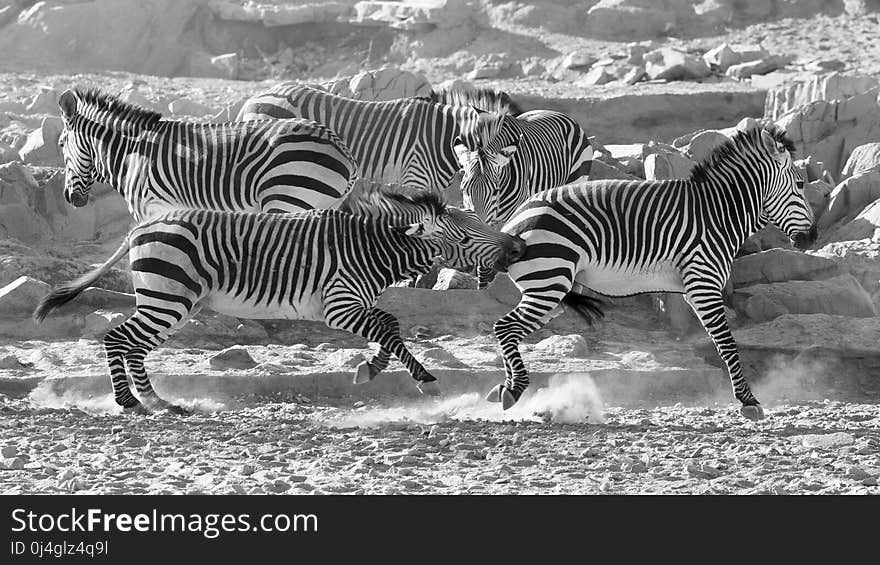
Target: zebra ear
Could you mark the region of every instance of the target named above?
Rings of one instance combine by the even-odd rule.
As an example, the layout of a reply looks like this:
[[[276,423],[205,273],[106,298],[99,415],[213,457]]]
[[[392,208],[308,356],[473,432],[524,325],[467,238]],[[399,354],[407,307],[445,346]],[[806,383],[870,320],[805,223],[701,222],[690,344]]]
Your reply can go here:
[[[63,92],[59,97],[58,103],[61,109],[62,115],[68,121],[73,119],[76,114],[77,106],[77,102],[75,94],[69,89]]]
[[[454,146],[454,150],[460,167],[464,168],[467,164],[468,160],[468,156],[469,150],[464,144],[460,142],[460,137],[458,140],[459,142]]]

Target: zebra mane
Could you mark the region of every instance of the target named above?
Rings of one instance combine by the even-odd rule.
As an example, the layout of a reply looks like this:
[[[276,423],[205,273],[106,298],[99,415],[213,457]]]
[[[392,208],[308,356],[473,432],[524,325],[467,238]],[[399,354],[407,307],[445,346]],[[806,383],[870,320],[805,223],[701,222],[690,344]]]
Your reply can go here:
[[[726,162],[741,160],[742,157],[752,151],[766,152],[760,135],[764,132],[770,134],[777,144],[781,146],[793,156],[796,150],[794,143],[786,136],[786,131],[781,127],[769,122],[759,122],[757,127],[752,127],[744,131],[739,131],[733,135],[731,139],[713,148],[705,158],[692,168],[689,180],[693,182],[706,182],[711,176],[712,171]]]
[[[473,88],[459,89],[450,89],[432,90],[428,97],[424,97],[434,102],[454,106],[472,106],[480,110],[515,117],[523,113],[522,109],[506,92],[485,88]]]
[[[149,126],[154,124],[162,118],[162,114],[122,100],[119,97],[94,87],[85,89],[76,88],[74,92],[78,101],[96,110],[108,113],[124,122],[139,123]]]
[[[400,204],[412,206],[427,206],[438,216],[445,213],[447,204],[440,192],[429,190],[406,190],[398,185],[372,183],[356,198],[347,202],[346,207],[350,213],[357,215],[369,215],[374,211],[381,208],[383,204]]]

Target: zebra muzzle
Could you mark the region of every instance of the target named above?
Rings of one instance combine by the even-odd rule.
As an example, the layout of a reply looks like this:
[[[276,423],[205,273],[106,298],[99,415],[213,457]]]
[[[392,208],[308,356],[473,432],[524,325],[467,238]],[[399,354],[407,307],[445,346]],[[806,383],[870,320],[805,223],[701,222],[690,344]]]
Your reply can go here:
[[[504,246],[505,250],[496,262],[494,268],[499,271],[504,272],[513,263],[522,258],[525,253],[526,247],[526,243],[520,236],[510,236]]]
[[[69,204],[75,207],[81,207],[85,206],[88,202],[89,197],[87,193],[79,192],[71,192],[65,191],[65,198]]]
[[[795,233],[791,238],[793,244],[797,249],[802,250],[808,249],[818,238],[818,227],[814,224],[808,231]]]

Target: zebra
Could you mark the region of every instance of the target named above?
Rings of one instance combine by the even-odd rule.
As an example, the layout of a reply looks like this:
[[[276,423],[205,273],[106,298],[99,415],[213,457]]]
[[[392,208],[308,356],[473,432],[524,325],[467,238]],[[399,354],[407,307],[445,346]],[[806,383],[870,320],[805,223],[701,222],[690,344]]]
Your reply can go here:
[[[285,213],[337,206],[351,190],[357,177],[357,166],[348,148],[332,130],[320,124],[303,119],[241,123],[200,124],[162,119],[162,114],[130,104],[111,94],[95,89],[64,91],[59,98],[64,128],[59,141],[65,164],[65,199],[76,208],[88,204],[90,189],[96,180],[109,184],[124,197],[135,222],[145,218],[155,209],[174,207]]]
[[[331,328],[347,330],[381,344],[380,354],[356,368],[355,383],[370,380],[388,364],[381,352],[392,352],[403,362],[421,390],[427,391],[436,379],[412,356],[401,339],[397,318],[375,307],[379,294],[394,281],[427,270],[438,255],[457,267],[492,265],[502,270],[520,254],[524,245],[520,239],[489,228],[472,213],[448,206],[435,194],[409,196],[389,192],[386,207],[401,216],[418,217],[419,221],[410,225],[393,225],[381,214],[371,217],[358,216],[339,210],[317,210],[292,214],[275,214],[197,209],[172,209],[142,220],[129,233],[124,244],[102,265],[75,280],[55,288],[38,304],[33,317],[38,322],[93,284],[128,251],[137,306],[133,315],[103,337],[115,400],[124,410],[141,413],[164,409],[183,411],[157,396],[144,369],[144,359],[202,307],[240,318],[322,320]],[[140,398],[132,395],[126,376],[126,365]]]
[[[460,144],[475,151],[479,144],[478,129],[491,129],[491,124],[500,122],[502,114],[481,112],[469,106],[452,106],[435,102],[429,97],[414,97],[378,102],[357,100],[334,95],[316,87],[285,82],[246,100],[238,115],[238,120],[306,118],[325,124],[334,130],[352,150],[358,164],[361,178],[418,190],[442,190],[448,187],[460,169],[455,147]]]
[[[742,416],[756,421],[764,417],[763,409],[743,376],[736,345],[726,321],[722,291],[729,276],[734,255],[747,237],[770,222],[785,231],[797,249],[807,249],[819,235],[810,206],[804,197],[803,180],[791,161],[794,147],[783,129],[771,124],[755,123],[718,147],[694,167],[688,180],[638,181],[603,180],[570,184],[541,192],[527,200],[502,227],[502,232],[524,238],[527,247],[522,257],[509,266],[508,273],[523,295],[517,306],[493,325],[504,359],[506,379],[488,394],[487,399],[508,409],[518,401],[529,382],[517,343],[553,318],[561,301],[572,306],[590,323],[602,313],[600,300],[583,295],[584,287],[603,295],[625,296],[650,292],[682,292],[713,341],[728,372],[734,395],[741,403]]]
[[[506,93],[487,89],[471,90],[432,91],[432,100],[456,106],[471,105],[479,109],[502,112],[502,122],[484,122],[476,150],[472,150],[460,143],[455,147],[463,173],[461,188],[464,207],[475,211],[479,217],[491,225],[502,225],[525,200],[540,191],[570,183],[589,175],[594,152],[586,133],[575,120],[563,113],[545,110],[535,110],[523,113]],[[485,288],[495,275],[492,270],[478,272],[479,288]]]

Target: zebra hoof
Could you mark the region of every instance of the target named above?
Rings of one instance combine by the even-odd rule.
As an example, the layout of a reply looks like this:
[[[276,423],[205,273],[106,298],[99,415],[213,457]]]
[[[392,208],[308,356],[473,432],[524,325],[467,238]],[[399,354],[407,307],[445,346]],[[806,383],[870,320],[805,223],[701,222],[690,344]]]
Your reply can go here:
[[[152,413],[148,410],[142,403],[138,402],[137,403],[127,407],[123,407],[123,412],[127,414],[142,415],[148,415]]]
[[[362,361],[357,367],[355,375],[353,379],[353,384],[364,384],[374,379],[379,372],[366,361]]]
[[[503,410],[507,410],[516,404],[518,400],[518,396],[505,387],[501,392],[501,402]]]
[[[765,416],[763,409],[760,405],[756,404],[757,405],[743,405],[740,409],[742,416],[752,421],[758,421],[763,420]]]
[[[497,403],[501,402],[501,395],[504,388],[503,384],[498,384],[489,392],[485,398],[489,402]]]
[[[440,388],[436,380],[432,381],[423,381],[417,382],[417,387],[421,393],[430,396],[438,396],[440,393]]]

